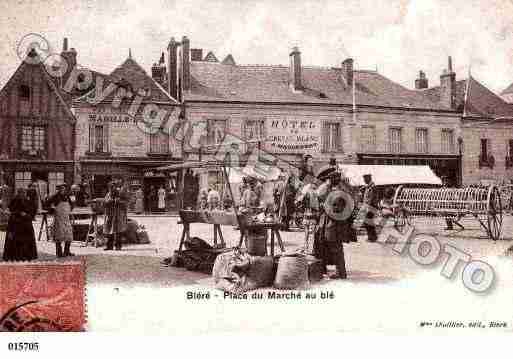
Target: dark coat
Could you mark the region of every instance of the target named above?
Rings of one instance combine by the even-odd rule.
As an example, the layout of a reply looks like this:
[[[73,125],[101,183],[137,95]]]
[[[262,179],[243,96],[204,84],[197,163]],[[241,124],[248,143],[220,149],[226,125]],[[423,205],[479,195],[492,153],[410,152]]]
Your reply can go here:
[[[4,248],[3,259],[6,261],[27,261],[37,259],[37,250],[34,231],[32,223],[32,214],[28,211],[31,211],[33,207],[32,203],[26,198],[22,198],[16,195],[9,205],[9,209],[11,213],[8,222],[6,239]]]
[[[323,208],[315,236],[314,245],[314,256],[321,259],[327,264],[336,264],[337,258],[342,250],[343,243],[356,242],[356,231],[352,226],[354,218],[353,215],[343,220],[339,220],[328,214]],[[347,204],[343,198],[338,198],[333,204],[333,211],[336,213],[341,213]],[[330,191],[344,189],[339,187],[330,189]]]

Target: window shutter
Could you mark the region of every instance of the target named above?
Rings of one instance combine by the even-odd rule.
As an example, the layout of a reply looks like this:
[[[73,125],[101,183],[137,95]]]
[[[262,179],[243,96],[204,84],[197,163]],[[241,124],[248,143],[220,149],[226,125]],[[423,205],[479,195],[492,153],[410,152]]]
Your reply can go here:
[[[342,134],[341,127],[340,123],[336,125],[336,130],[337,146],[337,150],[341,152],[343,148],[342,145]]]
[[[214,141],[214,130],[213,121],[211,120],[207,120],[207,144],[209,145],[213,143]],[[202,145],[201,143],[200,146]]]
[[[328,133],[329,128],[327,122],[323,122],[322,127],[322,148],[323,152],[327,152],[328,150],[328,140],[329,142]]]
[[[103,127],[103,152],[109,152],[109,125],[107,124],[106,123]]]
[[[90,122],[89,125],[89,151],[91,152],[95,152],[95,127],[94,122]]]

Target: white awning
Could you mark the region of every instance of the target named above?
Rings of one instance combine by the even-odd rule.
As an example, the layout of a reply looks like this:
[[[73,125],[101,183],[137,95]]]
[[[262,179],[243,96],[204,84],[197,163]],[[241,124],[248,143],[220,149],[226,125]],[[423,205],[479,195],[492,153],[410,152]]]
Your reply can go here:
[[[441,179],[433,172],[429,166],[417,166],[385,165],[347,165],[339,164],[339,168],[345,176],[349,178],[351,185],[356,186],[364,185],[363,176],[365,174],[371,174],[373,181],[376,185],[418,184],[442,185]]]

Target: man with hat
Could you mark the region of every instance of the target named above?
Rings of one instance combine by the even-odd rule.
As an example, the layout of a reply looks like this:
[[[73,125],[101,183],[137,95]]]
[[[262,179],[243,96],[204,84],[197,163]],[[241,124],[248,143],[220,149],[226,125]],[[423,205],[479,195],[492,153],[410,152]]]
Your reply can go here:
[[[109,191],[105,198],[105,213],[106,215],[104,225],[104,234],[108,238],[105,250],[121,250],[122,237],[123,237],[127,228],[127,215],[128,193],[120,181],[116,182],[109,183]]]
[[[335,171],[329,174],[325,182],[318,189],[317,194],[319,198],[323,203],[318,229],[315,235],[314,246],[314,253],[315,257],[321,260],[324,274],[327,274],[327,265],[335,264],[337,273],[330,278],[346,279],[347,275],[343,245],[343,243],[348,243],[352,241],[350,228],[351,224],[351,219],[350,214],[354,203],[350,203],[352,197],[349,190],[342,180],[341,172]]]
[[[367,240],[370,242],[377,242],[377,236],[375,226],[373,222],[374,218],[374,211],[378,206],[376,193],[375,190],[375,186],[372,180],[372,174],[364,174],[363,177],[365,184],[364,188],[363,203],[368,209],[366,213],[366,220],[364,224],[364,228],[366,229],[368,237]]]

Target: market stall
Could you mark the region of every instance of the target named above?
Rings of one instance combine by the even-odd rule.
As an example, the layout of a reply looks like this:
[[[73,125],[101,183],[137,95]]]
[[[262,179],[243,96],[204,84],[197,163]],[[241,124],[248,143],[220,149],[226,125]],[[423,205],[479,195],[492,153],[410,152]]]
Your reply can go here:
[[[208,253],[216,255],[223,252],[226,247],[226,243],[222,231],[222,226],[230,226],[236,228],[240,233],[239,248],[245,243],[248,252],[263,255],[267,255],[267,243],[270,238],[270,254],[274,257],[275,241],[278,241],[279,248],[284,252],[284,248],[279,231],[281,224],[274,217],[262,215],[265,208],[239,208],[240,195],[235,195],[243,177],[255,178],[262,181],[266,179],[250,168],[240,169],[226,168],[221,164],[213,162],[191,162],[189,163],[179,164],[161,167],[160,171],[172,171],[181,170],[182,176],[181,180],[183,191],[180,192],[182,207],[179,211],[180,223],[183,227],[178,248],[175,254],[175,262],[185,261],[192,250],[196,256],[200,252],[205,253],[204,260],[209,262],[212,257]],[[208,193],[205,188],[188,189],[188,187],[196,185],[184,177],[194,178],[193,171],[198,168],[202,170],[215,169],[221,171],[222,175],[216,185],[210,188]],[[201,249],[191,243],[199,241],[192,234],[194,225],[199,223],[212,225],[212,245],[203,243]],[[191,198],[187,198],[192,196],[195,205],[191,205]]]

